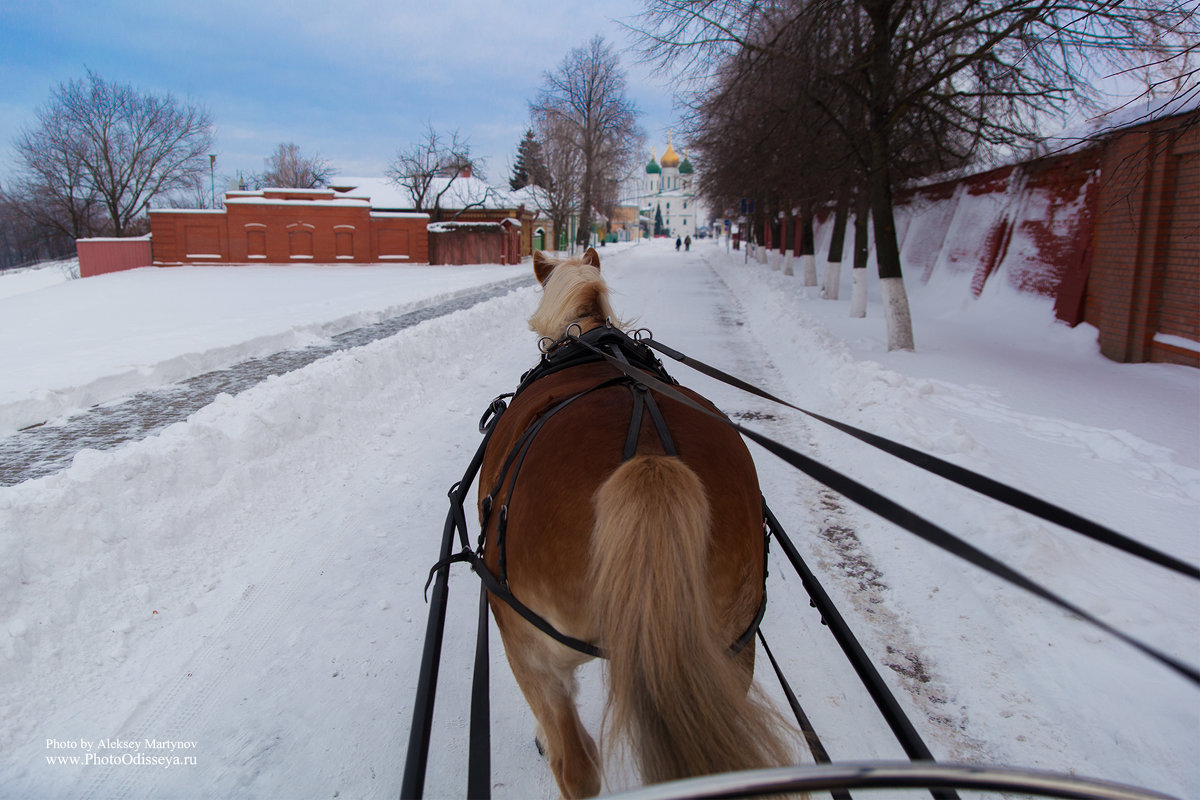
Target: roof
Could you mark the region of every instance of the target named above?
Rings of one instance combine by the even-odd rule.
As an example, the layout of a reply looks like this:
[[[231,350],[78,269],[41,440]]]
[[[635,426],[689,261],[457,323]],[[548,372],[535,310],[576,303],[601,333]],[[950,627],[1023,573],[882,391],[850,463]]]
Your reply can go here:
[[[667,168],[678,167],[680,163],[680,159],[673,147],[672,137],[669,131],[668,138],[668,145],[661,160],[661,164],[663,168]]]
[[[452,178],[437,177],[432,180],[426,202],[426,206],[432,206],[434,197],[445,189],[438,206],[445,210],[463,209],[469,206],[494,210],[515,209],[522,205],[531,210],[536,210],[539,187],[530,187],[514,192],[499,189],[476,177],[460,177]],[[338,191],[353,192],[355,196],[369,195],[372,208],[377,209],[412,209],[413,201],[407,189],[394,183],[390,179],[379,177],[339,177],[336,182]]]

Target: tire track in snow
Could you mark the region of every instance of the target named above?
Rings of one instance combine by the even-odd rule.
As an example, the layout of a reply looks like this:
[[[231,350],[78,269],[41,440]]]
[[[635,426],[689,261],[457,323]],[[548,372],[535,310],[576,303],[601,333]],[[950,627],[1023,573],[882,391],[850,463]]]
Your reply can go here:
[[[943,741],[951,743],[953,758],[967,758],[980,752],[983,744],[966,734],[967,720],[965,708],[954,706],[952,694],[899,616],[889,605],[889,586],[881,569],[875,564],[856,533],[854,515],[848,512],[840,495],[794,472],[793,497],[778,501],[795,509],[807,509],[810,523],[823,546],[806,546],[801,530],[789,531],[797,546],[816,555],[815,571],[835,585],[846,601],[839,609],[852,618],[859,640],[865,640],[863,628],[869,626],[872,637],[883,644],[884,652],[875,654],[876,664],[890,670],[911,702]],[[797,414],[775,415],[782,408],[770,403],[768,412],[758,412],[758,418],[766,421],[773,430],[766,433],[801,450],[795,443],[801,440],[810,455],[819,459],[809,423]],[[706,258],[705,263],[730,300],[728,320],[758,347],[754,332],[746,322],[746,313],[736,294]],[[768,391],[783,381],[764,353],[762,364],[749,379],[762,381]],[[790,563],[780,566],[777,555],[775,571],[791,571]],[[752,359],[746,366],[755,369]],[[846,602],[854,608],[849,614]],[[785,529],[791,527],[784,518]]]

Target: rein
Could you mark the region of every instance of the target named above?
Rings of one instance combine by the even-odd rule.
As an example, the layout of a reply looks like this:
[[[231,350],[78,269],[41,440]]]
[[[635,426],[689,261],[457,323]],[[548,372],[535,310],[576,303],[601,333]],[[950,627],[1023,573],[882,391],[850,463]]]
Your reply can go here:
[[[548,343],[540,363],[524,375],[515,393],[499,396],[491,403],[478,424],[484,438],[462,477],[449,491],[450,510],[446,518],[438,563],[431,569],[425,592],[433,587],[400,797],[421,798],[429,752],[448,593],[449,565],[461,561],[470,563],[482,580],[472,699],[468,772],[468,797],[491,796],[487,675],[487,597],[489,592],[505,601],[533,625],[559,641],[591,655],[604,655],[593,645],[566,637],[517,600],[482,561],[483,531],[477,552],[470,547],[464,505],[499,417],[507,410],[507,401],[545,375],[580,364],[605,360],[623,374],[569,398],[547,412],[541,422],[574,400],[603,386],[626,385],[649,406],[654,391],[721,421],[820,482],[909,531],[995,575],[1069,611],[1132,646],[1196,684],[1200,684],[1197,670],[1164,654],[1080,610],[1014,570],[885,497],[806,456],[738,424],[682,394],[650,349],[725,383],[806,414],[905,461],[1006,504],[1189,577],[1200,580],[1200,569],[1021,491],[919,451],[806,410],[655,341],[646,331],[636,331],[632,337],[609,326]],[[841,646],[910,758],[930,762],[930,752],[834,605],[764,502],[765,527],[769,540],[773,535],[800,576],[815,606]],[[781,682],[818,763],[829,761],[785,682]],[[752,625],[734,647],[744,646],[757,634],[765,609],[765,596]],[[526,432],[503,467],[519,466],[519,449],[527,448],[535,433]],[[934,798],[956,798],[949,788],[934,788]],[[764,649],[782,680],[782,675],[763,639]],[[463,550],[452,553],[456,535]],[[849,795],[840,789],[833,795],[840,800]],[[629,454],[633,426],[624,446]],[[646,411],[635,410],[637,424]]]
[[[475,470],[451,489],[451,517],[462,548],[455,554],[446,553],[430,570],[425,589],[452,563],[468,562],[490,594],[501,600],[539,630],[565,646],[593,657],[607,658],[601,647],[563,633],[513,595],[508,582],[506,548],[508,511],[522,464],[536,437],[549,420],[576,401],[596,391],[616,386],[626,386],[633,396],[633,411],[623,448],[623,461],[635,456],[644,416],[648,413],[667,456],[678,454],[665,420],[647,384],[635,376],[644,376],[658,385],[678,385],[647,347],[616,328],[603,326],[581,334],[571,334],[544,347],[542,361],[524,374],[515,392],[494,398],[480,421],[480,431],[486,435],[472,463]],[[507,456],[495,485],[481,503],[480,533],[475,548],[470,547],[465,511],[465,488],[474,478],[496,424],[508,406],[506,399],[514,399],[541,378],[578,366],[603,360],[621,365],[621,375],[600,382],[565,399],[543,412],[522,434]],[[762,599],[751,623],[742,635],[730,646],[731,655],[741,652],[754,638],[767,610],[765,558]],[[494,512],[497,516],[496,541],[499,574],[493,573],[483,559],[487,528]],[[503,503],[496,509],[497,498],[503,496]]]
[[[821,463],[706,408],[651,375],[639,373],[599,350],[594,350],[615,367],[642,381],[657,392],[721,421],[822,484],[932,544],[1079,617],[1134,648],[1200,687],[1200,671],[1103,621],[1012,568],[888,498]],[[870,433],[815,415],[650,339],[643,340],[648,346],[722,381],[825,421],[905,460],[1011,506],[1056,523],[1122,551],[1145,558],[1194,579],[1200,579],[1199,569],[1093,522],[999,482]]]

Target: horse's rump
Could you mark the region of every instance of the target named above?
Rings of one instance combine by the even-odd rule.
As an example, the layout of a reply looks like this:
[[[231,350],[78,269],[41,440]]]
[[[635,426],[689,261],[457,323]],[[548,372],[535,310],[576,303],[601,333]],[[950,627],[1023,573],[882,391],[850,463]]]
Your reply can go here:
[[[510,497],[511,466],[493,503],[485,531],[488,543],[484,558],[494,573],[499,568],[496,540],[499,507],[508,504],[505,542],[507,575],[513,594],[567,635],[594,642],[600,631],[587,607],[588,558],[594,524],[594,497],[598,488],[619,467],[634,405],[630,388],[624,384],[593,388],[621,374],[605,363],[582,365],[538,380],[516,397],[497,423],[480,471],[480,501],[495,488],[506,459],[526,431],[549,409],[578,393],[587,392],[545,421],[520,465]],[[708,582],[717,604],[721,628],[731,644],[746,630],[760,605],[765,553],[760,495],[753,461],[736,431],[674,400],[654,396],[682,461],[698,475],[708,497],[712,518]],[[644,415],[636,453],[657,456],[665,452],[648,413]],[[708,405],[702,397],[685,389],[681,390]]]

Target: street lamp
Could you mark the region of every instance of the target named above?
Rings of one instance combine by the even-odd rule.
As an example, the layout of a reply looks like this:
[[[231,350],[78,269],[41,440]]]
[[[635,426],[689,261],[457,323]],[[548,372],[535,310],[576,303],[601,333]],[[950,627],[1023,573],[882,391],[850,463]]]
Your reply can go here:
[[[211,207],[215,209],[215,163],[217,156],[214,154],[209,154],[210,162],[210,183]]]

